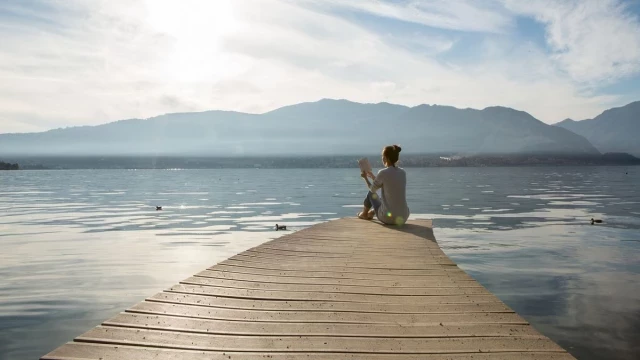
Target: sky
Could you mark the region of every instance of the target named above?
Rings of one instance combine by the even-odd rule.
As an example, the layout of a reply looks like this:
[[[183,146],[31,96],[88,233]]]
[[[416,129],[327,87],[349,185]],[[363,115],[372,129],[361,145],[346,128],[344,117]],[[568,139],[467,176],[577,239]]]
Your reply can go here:
[[[41,131],[61,127],[99,124],[128,118],[146,118],[166,113],[220,109],[260,113],[291,104],[329,98],[371,103],[388,102],[412,106],[424,103],[476,108],[498,105],[524,110],[548,124],[568,118],[579,120],[597,116],[602,110],[640,100],[640,1],[609,0],[427,0],[423,1],[323,0],[0,0],[0,133]]]

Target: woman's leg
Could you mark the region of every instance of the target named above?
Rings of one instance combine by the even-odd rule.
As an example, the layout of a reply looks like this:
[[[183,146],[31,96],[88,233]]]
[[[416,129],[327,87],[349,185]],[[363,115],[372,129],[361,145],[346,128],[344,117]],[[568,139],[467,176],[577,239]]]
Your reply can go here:
[[[367,215],[368,220],[373,220],[375,216],[375,211],[374,209],[370,209]]]
[[[364,207],[362,211],[358,213],[358,217],[361,219],[369,220],[373,218],[370,214],[370,209],[372,208],[372,204],[369,196],[370,192],[368,193],[363,202]]]
[[[363,203],[364,208],[362,212],[358,213],[358,217],[362,219],[366,219],[371,220],[373,219],[377,210],[381,206],[381,202],[378,198],[377,194],[370,192],[369,191]]]

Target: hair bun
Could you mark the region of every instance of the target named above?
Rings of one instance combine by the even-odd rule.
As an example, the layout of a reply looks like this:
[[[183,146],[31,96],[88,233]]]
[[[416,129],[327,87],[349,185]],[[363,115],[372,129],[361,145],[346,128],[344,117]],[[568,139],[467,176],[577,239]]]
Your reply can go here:
[[[401,147],[397,145],[393,145],[393,146],[397,153],[400,153],[402,149],[401,148]]]

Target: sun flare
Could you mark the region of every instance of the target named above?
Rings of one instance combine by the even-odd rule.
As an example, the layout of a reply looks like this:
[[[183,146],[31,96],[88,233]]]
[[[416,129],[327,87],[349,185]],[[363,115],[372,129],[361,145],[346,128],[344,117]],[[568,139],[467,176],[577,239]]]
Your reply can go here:
[[[240,25],[235,13],[236,8],[233,2],[228,0],[205,1],[201,0],[190,0],[178,2],[148,0],[147,5],[147,12],[146,23],[155,31],[170,38],[171,45],[161,70],[164,76],[180,81],[214,81],[223,76],[230,65],[223,49],[224,38],[238,30]]]

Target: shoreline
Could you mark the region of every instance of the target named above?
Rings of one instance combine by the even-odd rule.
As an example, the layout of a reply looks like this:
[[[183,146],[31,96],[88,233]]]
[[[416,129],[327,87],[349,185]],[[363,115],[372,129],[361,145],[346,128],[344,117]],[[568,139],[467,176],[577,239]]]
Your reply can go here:
[[[0,158],[0,161],[7,161],[20,164],[20,170],[39,170],[120,169],[132,170],[137,169],[311,169],[334,168],[358,168],[357,159],[364,157],[370,157],[373,168],[380,168],[379,155],[346,155],[344,156],[286,156],[217,157],[193,156],[21,156]],[[640,159],[628,154],[621,154],[588,155],[554,155],[542,154],[520,155],[488,155],[456,156],[436,154],[423,155],[409,154],[401,156],[400,166],[407,168],[470,167],[530,167],[553,166],[557,167],[576,166],[633,166],[640,165]]]

